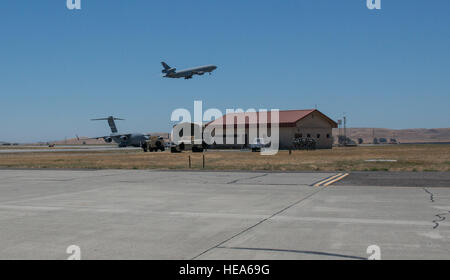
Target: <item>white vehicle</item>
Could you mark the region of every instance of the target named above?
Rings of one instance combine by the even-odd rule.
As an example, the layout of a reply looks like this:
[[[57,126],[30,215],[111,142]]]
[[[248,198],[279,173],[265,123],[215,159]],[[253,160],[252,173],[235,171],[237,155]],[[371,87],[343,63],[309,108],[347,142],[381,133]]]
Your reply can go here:
[[[250,147],[253,153],[254,152],[259,152],[264,148],[266,148],[270,146],[270,142],[263,138],[255,138],[251,144],[250,143]]]

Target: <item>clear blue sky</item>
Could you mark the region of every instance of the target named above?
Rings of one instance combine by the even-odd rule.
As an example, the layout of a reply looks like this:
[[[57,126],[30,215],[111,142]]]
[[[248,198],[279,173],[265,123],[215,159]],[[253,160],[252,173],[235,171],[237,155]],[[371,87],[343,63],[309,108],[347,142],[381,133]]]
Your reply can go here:
[[[254,108],[303,109],[315,107],[336,120],[346,111],[351,127],[415,128],[450,127],[450,0],[382,0],[382,11],[367,10],[365,0],[197,0],[193,1],[179,0],[164,1],[140,0],[82,0],[82,11],[66,10],[66,0],[3,0],[0,9],[0,82],[1,110],[0,141],[42,141],[82,136],[99,136],[110,133],[106,122],[94,123],[88,119],[113,115],[128,119],[117,124],[123,132],[170,131],[170,112],[179,107],[192,109],[194,100],[203,100],[206,108]],[[211,76],[195,77],[192,81],[161,79],[161,59],[178,68],[215,63],[220,68]]]

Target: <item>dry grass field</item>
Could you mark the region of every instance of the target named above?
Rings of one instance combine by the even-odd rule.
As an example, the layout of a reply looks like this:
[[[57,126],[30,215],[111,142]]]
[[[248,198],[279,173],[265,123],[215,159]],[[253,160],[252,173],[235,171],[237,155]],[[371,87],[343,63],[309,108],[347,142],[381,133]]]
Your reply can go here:
[[[282,151],[275,156],[262,156],[258,153],[234,151],[209,151],[205,153],[206,170],[243,170],[288,171],[450,171],[450,145],[394,145],[392,146],[374,146],[347,148],[338,147],[331,150],[303,151],[293,151],[291,155],[286,151]],[[52,152],[0,154],[0,168],[54,168],[77,169],[159,169],[163,170],[180,169],[189,169],[188,160],[191,156],[192,169],[202,169],[202,154],[183,153],[179,154],[163,153],[144,153],[140,151],[120,151],[90,152],[83,151],[77,152]],[[372,159],[385,160],[396,160],[396,162],[365,162]]]

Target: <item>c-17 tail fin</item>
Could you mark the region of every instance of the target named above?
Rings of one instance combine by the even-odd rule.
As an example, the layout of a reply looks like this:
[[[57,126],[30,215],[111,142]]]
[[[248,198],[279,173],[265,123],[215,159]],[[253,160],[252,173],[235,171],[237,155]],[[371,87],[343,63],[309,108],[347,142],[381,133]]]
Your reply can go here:
[[[118,133],[118,130],[115,123],[115,120],[123,120],[125,119],[115,118],[112,116],[111,116],[107,118],[93,119],[91,120],[94,121],[107,120],[110,127],[112,133]]]

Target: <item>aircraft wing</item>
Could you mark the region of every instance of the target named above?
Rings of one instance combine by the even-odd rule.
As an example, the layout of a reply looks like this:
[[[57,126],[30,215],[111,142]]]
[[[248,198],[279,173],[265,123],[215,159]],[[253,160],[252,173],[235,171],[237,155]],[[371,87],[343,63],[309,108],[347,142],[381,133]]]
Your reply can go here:
[[[109,137],[111,136],[105,136],[95,137],[83,138],[79,138],[77,135],[77,139],[78,141],[83,140],[93,140],[104,139]]]
[[[102,136],[96,137],[92,137],[80,139],[81,138],[77,137],[78,140],[93,140],[98,139],[115,138],[125,137],[129,137],[132,135],[130,134],[115,134],[113,135]]]

